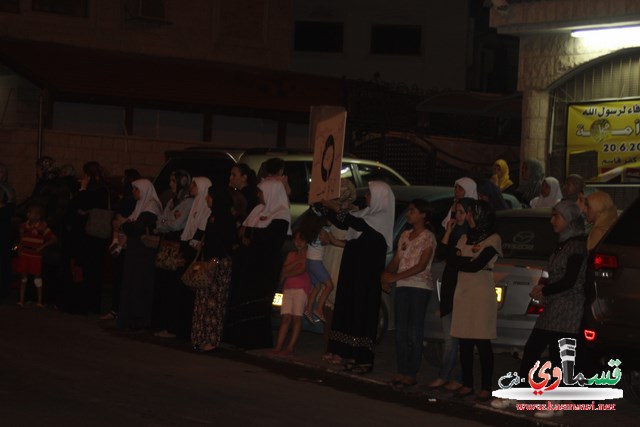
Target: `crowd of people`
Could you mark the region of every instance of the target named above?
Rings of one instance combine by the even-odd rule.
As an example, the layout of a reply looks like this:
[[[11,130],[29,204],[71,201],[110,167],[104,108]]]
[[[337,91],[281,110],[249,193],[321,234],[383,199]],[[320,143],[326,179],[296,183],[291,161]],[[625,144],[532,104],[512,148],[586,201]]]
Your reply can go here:
[[[21,278],[18,306],[25,307],[29,282],[35,284],[37,306],[47,305],[72,313],[100,313],[105,266],[109,264],[112,287],[111,307],[100,319],[114,320],[120,329],[155,330],[156,337],[187,340],[200,352],[214,351],[224,342],[243,349],[270,348],[275,356],[288,356],[294,351],[304,317],[312,323],[324,323],[324,360],[360,375],[373,370],[381,292],[394,290],[397,366],[393,387],[415,386],[420,368],[425,311],[435,286],[430,267],[435,257],[446,261],[442,277],[439,306],[445,340],[442,366],[438,376],[426,385],[431,388],[443,387],[461,398],[474,394],[474,348],[481,357],[481,385],[475,399],[489,401],[493,382],[493,352],[490,340],[495,339],[497,314],[492,268],[501,253],[501,240],[495,229],[495,212],[509,207],[502,194],[511,193],[526,207],[552,208],[551,223],[560,240],[548,266],[549,276],[532,290],[532,296],[546,304],[525,347],[521,370],[525,371],[547,346],[558,366],[557,337],[577,337],[584,301],[586,257],[618,217],[612,198],[600,190],[585,196],[583,178],[570,174],[562,186],[557,178],[545,175],[541,163],[533,158],[522,162],[519,183],[513,183],[506,160],[497,160],[486,179],[459,178],[454,185],[454,198],[449,214],[435,225],[433,208],[423,199],[412,200],[407,212],[408,229],[401,234],[391,262],[385,266],[386,253],[392,251],[395,201],[391,188],[382,181],[369,181],[363,209],[355,205],[356,192],[351,180],[342,179],[340,198],[315,203],[292,231],[288,195],[290,191],[281,158],[269,159],[258,174],[242,163],[231,168],[228,182],[213,182],[205,176],[193,177],[185,170],[174,170],[168,180],[169,195],[157,195],[154,184],[132,169],[125,171],[120,194],[111,194],[99,162],[86,162],[78,178],[72,169],[63,175],[51,157],[43,157],[37,161],[37,182],[29,201],[25,221],[21,224],[16,271]],[[8,182],[8,166],[0,164],[2,247],[2,293],[8,292],[10,219],[15,207],[15,194]],[[87,227],[94,211],[113,212],[109,237],[98,236]],[[282,321],[274,344],[271,323],[272,298],[280,285],[283,290]],[[287,235],[293,235],[294,249],[281,264],[280,254]],[[185,286],[200,268],[205,281]],[[509,405],[500,399],[495,405]]]

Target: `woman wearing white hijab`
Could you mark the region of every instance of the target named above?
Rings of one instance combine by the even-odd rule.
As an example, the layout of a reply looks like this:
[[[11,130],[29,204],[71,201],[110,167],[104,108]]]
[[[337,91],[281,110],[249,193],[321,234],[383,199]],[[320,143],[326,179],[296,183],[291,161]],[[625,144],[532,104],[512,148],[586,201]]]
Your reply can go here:
[[[477,186],[476,182],[472,179],[468,177],[462,177],[455,181],[454,188],[454,198],[453,203],[450,209],[447,214],[443,219],[441,223],[442,226],[445,230],[447,226],[455,211],[455,206],[456,202],[463,198],[469,198],[474,200],[478,200]]]
[[[186,214],[186,222],[178,238],[181,243],[180,251],[186,263],[174,271],[165,270],[155,283],[163,288],[156,291],[156,298],[154,306],[154,321],[157,327],[163,330],[153,335],[163,338],[172,338],[189,339],[193,306],[194,293],[181,282],[181,277],[185,270],[191,263],[196,255],[199,240],[202,238],[206,224],[211,212],[206,203],[207,192],[212,183],[207,177],[194,177],[186,190],[191,201],[189,210]]]
[[[145,329],[151,326],[151,311],[153,299],[153,289],[155,273],[155,267],[154,262],[156,250],[149,248],[143,244],[141,237],[153,228],[162,210],[162,205],[151,182],[146,179],[139,179],[132,182],[133,195],[136,200],[136,205],[133,212],[121,226],[121,230],[126,234],[127,244],[121,300],[117,326],[135,329]]]
[[[562,198],[562,193],[559,181],[553,177],[545,177],[543,180],[539,196],[531,200],[530,203],[531,208],[550,208],[555,206]]]
[[[290,231],[290,223],[289,200],[282,182],[275,180],[264,180],[258,185],[260,202],[252,211],[244,222],[244,244],[233,257],[233,276],[229,299],[227,319],[225,324],[224,341],[245,349],[254,348],[273,348],[271,324],[271,305],[278,282],[279,275],[280,255],[286,236]]]
[[[198,231],[205,232],[207,221],[211,213],[211,209],[207,206],[206,199],[209,188],[212,184],[208,177],[195,177],[192,181],[190,192],[190,195],[194,197],[194,200],[181,236],[181,240],[184,242],[188,242],[194,239],[194,237]],[[203,235],[199,233],[198,240]]]
[[[395,197],[389,186],[381,181],[371,181],[366,197],[367,207],[361,211],[353,212],[340,209],[338,204],[331,201],[325,201],[317,209],[335,225],[343,229],[348,228],[347,240],[341,241],[331,237],[331,244],[344,247],[340,268],[331,333],[329,337],[328,351],[335,356],[333,360],[338,361],[336,354],[344,361],[346,369],[359,374],[370,372],[373,368],[374,356],[380,300],[380,278],[385,266],[386,253],[392,250],[392,241],[395,207]]]

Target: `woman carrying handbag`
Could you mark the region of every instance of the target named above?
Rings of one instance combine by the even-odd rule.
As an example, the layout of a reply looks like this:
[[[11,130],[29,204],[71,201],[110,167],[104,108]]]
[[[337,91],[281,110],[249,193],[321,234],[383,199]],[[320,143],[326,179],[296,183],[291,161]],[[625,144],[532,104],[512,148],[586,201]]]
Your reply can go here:
[[[172,322],[169,326],[168,332],[183,340],[190,340],[193,310],[195,294],[193,289],[186,286],[180,279],[187,268],[195,258],[201,245],[208,219],[211,214],[211,210],[207,205],[206,199],[209,188],[212,184],[208,177],[194,177],[190,186],[190,194],[194,199],[184,228],[180,236],[180,252],[185,261],[184,265],[176,270],[176,294],[169,309]]]
[[[191,179],[189,173],[183,170],[176,170],[169,175],[169,189],[171,196],[156,223],[156,232],[160,234],[161,238],[155,260],[156,272],[153,312],[153,327],[160,329],[154,336],[165,338],[176,337],[169,330],[175,330],[175,311],[172,306],[176,303],[176,298],[180,291],[182,286],[179,273],[184,267],[184,260],[180,251],[180,236],[186,224],[195,198],[190,195]]]
[[[223,324],[232,270],[231,254],[235,231],[234,222],[231,210],[232,202],[229,190],[222,186],[211,186],[208,190],[206,202],[212,213],[207,222],[201,253],[206,268],[208,280],[207,286],[195,289],[195,300],[192,321],[191,341],[194,348],[203,352],[214,351],[218,346],[222,336]]]

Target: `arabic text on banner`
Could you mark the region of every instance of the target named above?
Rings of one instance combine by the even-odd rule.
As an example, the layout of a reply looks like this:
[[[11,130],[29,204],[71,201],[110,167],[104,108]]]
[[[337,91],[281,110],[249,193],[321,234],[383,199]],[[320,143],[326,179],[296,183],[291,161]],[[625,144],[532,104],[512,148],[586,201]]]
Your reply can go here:
[[[569,169],[569,159],[572,154],[585,153],[590,152],[597,156],[597,167],[599,175],[618,167],[635,163],[640,161],[640,100],[628,100],[626,101],[606,102],[578,105],[569,105],[568,110],[567,137],[567,170],[571,173]]]

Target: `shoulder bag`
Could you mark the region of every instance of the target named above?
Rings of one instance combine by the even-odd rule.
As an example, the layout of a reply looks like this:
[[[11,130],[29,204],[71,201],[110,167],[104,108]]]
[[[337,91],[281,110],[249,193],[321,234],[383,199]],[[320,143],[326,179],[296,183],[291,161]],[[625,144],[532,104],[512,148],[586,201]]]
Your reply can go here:
[[[166,270],[174,271],[185,265],[185,260],[180,250],[181,243],[178,241],[173,241],[164,238],[160,240],[155,260],[155,267]]]
[[[114,212],[111,210],[110,197],[107,191],[108,209],[94,208],[89,210],[88,216],[85,228],[85,232],[90,236],[102,239],[108,239],[112,237],[112,223]]]
[[[218,264],[217,258],[213,263],[201,260],[202,254],[202,241],[197,254],[194,260],[181,277],[182,282],[187,286],[196,289],[210,287]]]

